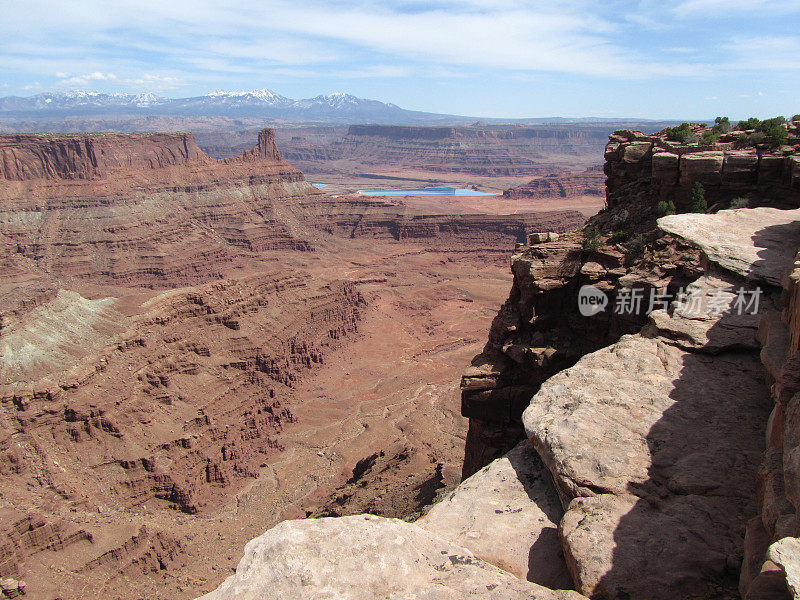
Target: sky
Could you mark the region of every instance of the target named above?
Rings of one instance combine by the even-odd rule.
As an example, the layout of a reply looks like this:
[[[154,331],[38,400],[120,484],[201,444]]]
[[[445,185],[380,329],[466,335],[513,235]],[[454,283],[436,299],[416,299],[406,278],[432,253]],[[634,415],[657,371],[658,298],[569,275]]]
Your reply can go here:
[[[0,0],[0,96],[28,96],[47,91],[152,92],[165,97],[193,97],[217,90],[269,89],[295,99],[340,91],[392,103],[408,109],[486,117],[628,117],[666,119],[792,115],[800,113],[800,0],[501,1],[497,0],[429,1],[328,1],[238,0],[234,4],[210,0]]]

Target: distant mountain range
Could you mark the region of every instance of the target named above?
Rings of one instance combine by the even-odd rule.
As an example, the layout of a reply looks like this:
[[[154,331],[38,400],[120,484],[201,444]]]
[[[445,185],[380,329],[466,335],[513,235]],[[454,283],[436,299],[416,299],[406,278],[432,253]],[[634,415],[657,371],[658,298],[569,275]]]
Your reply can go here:
[[[224,116],[229,117],[257,117],[269,119],[317,122],[429,123],[450,120],[451,116],[405,110],[393,104],[361,98],[345,93],[333,93],[300,100],[291,99],[267,89],[248,91],[217,91],[201,96],[186,98],[165,98],[153,94],[103,93],[86,91],[48,92],[29,97],[12,96],[0,98],[0,116],[23,118],[63,118],[68,116],[115,115]]]
[[[430,125],[462,125],[474,123],[478,117],[461,116],[406,110],[394,104],[361,98],[345,93],[333,93],[300,100],[291,99],[265,88],[251,91],[217,91],[201,96],[185,98],[164,98],[151,93],[104,93],[88,91],[48,92],[29,97],[8,96],[0,98],[0,118],[13,120],[32,119],[39,121],[52,121],[73,117],[93,118],[98,117],[115,119],[151,116],[253,118],[282,122],[346,124],[368,123],[379,124]],[[631,119],[580,118],[576,119],[553,117],[517,119],[479,119],[485,123],[602,123],[635,121]]]

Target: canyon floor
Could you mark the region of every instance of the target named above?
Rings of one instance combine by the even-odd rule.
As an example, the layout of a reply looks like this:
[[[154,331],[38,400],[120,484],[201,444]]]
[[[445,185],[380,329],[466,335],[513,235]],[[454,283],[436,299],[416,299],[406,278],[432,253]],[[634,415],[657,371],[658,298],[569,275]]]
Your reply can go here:
[[[254,479],[224,503],[194,515],[184,515],[156,501],[140,506],[106,507],[102,514],[77,515],[74,523],[84,529],[122,522],[140,522],[180,544],[167,568],[146,573],[130,569],[102,582],[70,569],[63,556],[39,563],[42,569],[29,571],[29,588],[55,598],[60,591],[99,586],[90,595],[100,598],[193,598],[216,587],[236,567],[247,541],[284,519],[309,516],[369,513],[405,517],[414,516],[438,494],[453,488],[459,482],[467,421],[460,415],[459,382],[462,369],[483,346],[483,337],[511,282],[506,252],[488,256],[450,255],[411,244],[383,242],[350,249],[347,259],[294,265],[315,275],[355,280],[367,303],[358,328],[340,348],[326,355],[324,364],[304,374],[294,388],[293,398],[282,405],[293,413],[295,421],[285,425],[279,439],[285,449],[267,460]],[[367,468],[361,473],[353,473],[359,463]]]

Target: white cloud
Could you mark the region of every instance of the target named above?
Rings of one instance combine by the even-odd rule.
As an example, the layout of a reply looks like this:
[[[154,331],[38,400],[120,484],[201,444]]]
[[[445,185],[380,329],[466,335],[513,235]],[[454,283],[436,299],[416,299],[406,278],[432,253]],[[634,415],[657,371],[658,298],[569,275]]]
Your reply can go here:
[[[118,61],[153,60],[137,56],[141,54],[164,56],[174,69],[183,64],[192,69],[252,72],[259,63],[282,66],[340,63],[342,68],[360,71],[387,56],[428,65],[473,67],[510,70],[560,72],[595,76],[636,77],[661,73],[692,74],[694,70],[652,59],[621,45],[614,36],[620,26],[603,15],[602,6],[587,0],[568,0],[557,4],[538,0],[528,1],[470,0],[465,3],[446,2],[410,11],[401,3],[377,4],[369,1],[292,3],[282,0],[240,0],[235,10],[219,2],[181,0],[165,1],[119,0],[112,10],[103,10],[89,0],[76,0],[55,10],[47,0],[30,0],[25,9],[12,12],[0,30],[28,32],[14,42],[0,40],[0,49],[7,54],[26,46],[31,53],[42,47],[52,55],[73,46],[72,56],[91,56],[118,71]]]
[[[100,71],[95,71],[87,74],[72,76],[62,72],[56,73],[56,77],[61,79],[56,85],[63,88],[85,88],[97,82],[114,82],[118,77],[112,73],[104,73]]]
[[[347,78],[395,78],[408,77],[412,75],[412,70],[406,67],[386,65],[375,65],[361,68],[351,69],[339,69],[332,72],[331,74],[336,77]]]
[[[342,58],[338,52],[331,48],[326,48],[324,44],[310,44],[290,36],[283,36],[279,39],[274,38],[265,40],[258,39],[250,41],[233,40],[219,38],[211,40],[200,49],[216,59],[234,62],[239,59],[262,61],[276,64],[291,65],[316,64],[332,62]]]
[[[146,91],[164,91],[172,89],[177,89],[186,83],[182,77],[166,76],[150,73],[144,73],[137,76],[120,78],[119,83],[123,85],[132,86],[139,90]]]
[[[722,68],[733,71],[738,70],[792,71],[800,70],[800,37],[790,36],[771,36],[767,37],[751,37],[740,39],[733,43],[725,45],[723,49],[730,58]]]
[[[673,9],[674,13],[680,16],[693,17],[703,13],[719,17],[727,14],[739,12],[749,12],[759,15],[782,14],[796,12],[800,12],[800,4],[795,0],[685,0],[676,4]]]
[[[557,3],[541,0],[441,0],[437,2],[354,0],[332,1],[240,0],[234,8],[214,0],[117,0],[113,5],[81,0],[56,5],[54,0],[28,0],[23,7],[6,11],[0,26],[0,50],[6,70],[25,74],[25,80],[50,81],[56,72],[56,88],[103,87],[166,90],[207,81],[213,86],[231,82],[238,86],[270,77],[399,78],[435,74],[455,78],[498,75],[524,78],[546,73],[617,80],[715,76],[733,69],[795,69],[798,53],[790,47],[756,63],[755,52],[741,48],[723,49],[732,58],[713,61],[707,51],[714,50],[710,36],[697,41],[698,28],[687,30],[683,17],[723,10],[723,0],[679,0],[675,6],[654,0],[594,2],[587,0],[567,0]],[[746,11],[751,6],[768,13],[800,7],[799,0],[724,0],[725,11]],[[690,60],[693,51],[706,62]]]

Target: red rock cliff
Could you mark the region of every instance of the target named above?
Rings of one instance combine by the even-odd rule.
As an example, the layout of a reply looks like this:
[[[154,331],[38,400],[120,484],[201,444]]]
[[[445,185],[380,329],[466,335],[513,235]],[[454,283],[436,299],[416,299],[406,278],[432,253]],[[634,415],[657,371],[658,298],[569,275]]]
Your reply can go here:
[[[0,179],[21,181],[39,179],[95,179],[120,169],[150,170],[174,165],[204,164],[211,160],[196,144],[192,133],[125,134],[101,133],[95,134],[54,135],[46,134],[20,135],[0,135]]]

